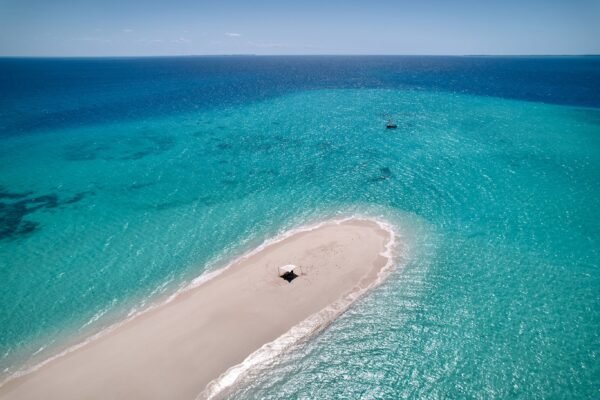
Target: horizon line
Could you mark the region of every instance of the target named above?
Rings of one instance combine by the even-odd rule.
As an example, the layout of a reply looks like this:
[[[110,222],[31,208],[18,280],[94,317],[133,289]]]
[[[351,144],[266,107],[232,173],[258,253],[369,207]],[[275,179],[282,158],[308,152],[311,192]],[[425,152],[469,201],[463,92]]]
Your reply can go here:
[[[201,57],[599,57],[600,53],[596,54],[590,53],[538,54],[440,54],[363,54],[359,53],[337,54],[321,53],[317,54],[264,54],[242,53],[233,53],[229,54],[191,54],[169,55],[0,55],[0,59],[31,58],[60,59],[77,59],[126,58],[168,58]]]

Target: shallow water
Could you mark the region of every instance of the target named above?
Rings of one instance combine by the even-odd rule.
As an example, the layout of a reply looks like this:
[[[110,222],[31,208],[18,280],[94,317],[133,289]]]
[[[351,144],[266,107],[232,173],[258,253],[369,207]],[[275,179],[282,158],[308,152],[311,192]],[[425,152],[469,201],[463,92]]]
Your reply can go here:
[[[230,396],[237,398],[444,398],[468,397],[593,398],[600,392],[598,353],[600,346],[600,221],[598,217],[600,178],[600,61],[596,58],[537,59],[485,58],[224,58],[141,59],[143,60],[0,60],[0,69],[14,80],[0,82],[7,90],[0,115],[0,365],[5,375],[50,355],[71,336],[85,337],[158,297],[170,293],[238,253],[283,230],[340,212],[384,217],[395,225],[408,245],[408,261],[397,267],[390,278],[323,332],[257,371]],[[399,129],[385,130],[385,114],[394,114]]]

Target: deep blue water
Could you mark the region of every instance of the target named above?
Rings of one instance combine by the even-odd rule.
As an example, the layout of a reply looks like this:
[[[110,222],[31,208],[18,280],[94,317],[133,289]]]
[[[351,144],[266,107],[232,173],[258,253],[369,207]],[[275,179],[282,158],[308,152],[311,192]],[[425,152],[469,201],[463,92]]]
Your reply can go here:
[[[0,366],[3,376],[48,357],[75,337],[80,339],[143,306],[155,297],[172,293],[195,277],[282,230],[341,212],[378,216],[393,222],[407,246],[407,258],[388,280],[318,336],[264,367],[231,394],[235,398],[590,398],[600,396],[600,216],[600,57],[314,57],[201,57],[97,59],[0,59]],[[385,130],[385,115],[396,117],[398,130]]]
[[[4,95],[0,101],[0,135],[11,135],[91,123],[141,118],[244,103],[303,90],[353,88],[376,88],[438,90],[567,105],[598,107],[600,103],[600,57],[409,57],[379,56],[241,57],[195,57],[70,59],[1,59],[0,64],[0,87]]]

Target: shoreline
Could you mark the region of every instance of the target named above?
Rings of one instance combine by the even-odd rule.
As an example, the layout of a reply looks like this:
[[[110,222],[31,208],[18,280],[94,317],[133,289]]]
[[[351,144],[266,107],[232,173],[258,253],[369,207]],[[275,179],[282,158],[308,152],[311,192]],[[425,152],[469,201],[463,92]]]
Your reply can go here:
[[[382,246],[375,254],[378,263],[376,275],[371,274],[368,284],[364,284],[365,275],[358,280],[349,292],[347,286],[339,298],[329,299],[325,306],[311,311],[299,320],[293,319],[293,324],[288,323],[283,330],[279,327],[278,334],[266,341],[254,344],[254,349],[235,363],[229,363],[227,368],[207,381],[211,388],[205,387],[204,395],[211,393],[209,397],[230,385],[235,374],[233,381],[252,366],[257,364],[256,353],[262,352],[259,358],[265,358],[265,348],[269,346],[272,353],[275,342],[287,336],[285,340],[288,344],[308,336],[328,325],[333,319],[344,311],[359,297],[383,280],[382,271],[387,270],[392,264],[392,249],[394,245],[395,233],[389,224],[370,217],[351,216],[343,218],[327,220],[311,225],[304,225],[281,233],[270,239],[266,240],[259,246],[235,258],[223,267],[204,273],[173,294],[104,329],[99,332],[28,369],[18,371],[0,383],[0,399],[13,392],[13,388],[25,386],[39,375],[48,375],[48,370],[59,369],[72,358],[81,358],[80,353],[90,353],[89,347],[105,346],[103,342],[115,342],[135,325],[146,324],[145,320],[157,319],[156,314],[162,314],[163,320],[166,308],[181,309],[190,298],[208,290],[207,287],[217,285],[229,276],[238,274],[244,264],[251,264],[253,259],[262,258],[276,251],[278,247],[285,247],[287,242],[301,242],[303,236],[314,236],[325,230],[342,237],[352,230],[361,235],[371,230],[365,237],[387,237]],[[321,271],[315,270],[313,275],[318,276]],[[224,294],[221,292],[217,297],[220,301]],[[95,391],[90,393],[105,398]],[[302,276],[297,281],[309,279]],[[212,319],[210,326],[205,331],[212,329]],[[373,260],[372,270],[376,266]],[[316,316],[319,321],[315,323]],[[227,312],[232,310],[223,309]]]

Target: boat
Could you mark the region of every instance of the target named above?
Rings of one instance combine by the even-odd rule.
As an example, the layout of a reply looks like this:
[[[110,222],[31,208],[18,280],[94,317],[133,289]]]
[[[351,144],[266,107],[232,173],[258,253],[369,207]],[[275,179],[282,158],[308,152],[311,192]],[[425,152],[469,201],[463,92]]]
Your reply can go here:
[[[391,119],[387,121],[386,128],[389,129],[395,129],[397,128],[397,124],[392,120]]]

